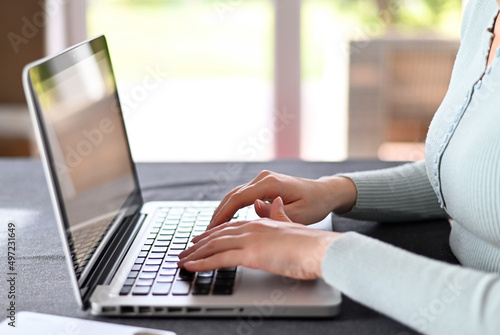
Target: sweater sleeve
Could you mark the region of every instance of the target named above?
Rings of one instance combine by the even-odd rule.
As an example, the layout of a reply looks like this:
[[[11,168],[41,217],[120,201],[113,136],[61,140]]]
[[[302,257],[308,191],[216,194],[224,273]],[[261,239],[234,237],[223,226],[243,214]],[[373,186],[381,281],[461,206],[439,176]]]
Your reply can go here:
[[[323,278],[351,298],[425,334],[480,334],[484,335],[500,333],[500,274],[482,272],[426,258],[356,233],[350,232],[343,235],[330,244],[322,263]]]
[[[358,194],[356,203],[352,210],[343,215],[354,219],[378,221],[411,221],[434,218],[443,218],[447,217],[446,213],[439,205],[426,173],[424,161],[415,163],[410,163],[396,167],[379,170],[340,174],[339,176],[350,178],[356,186]]]

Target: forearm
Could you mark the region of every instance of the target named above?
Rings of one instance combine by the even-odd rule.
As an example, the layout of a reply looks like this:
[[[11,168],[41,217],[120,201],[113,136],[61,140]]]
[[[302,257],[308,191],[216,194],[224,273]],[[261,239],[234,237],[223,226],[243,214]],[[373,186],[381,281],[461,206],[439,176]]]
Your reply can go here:
[[[335,177],[349,178],[356,189],[356,194],[354,203],[349,211],[334,211],[338,214],[345,214],[345,216],[357,219],[377,221],[411,221],[430,218],[443,218],[447,216],[445,211],[440,208],[433,190],[426,174],[424,162],[419,162],[381,170],[341,174]],[[352,201],[352,191],[350,191],[350,201]],[[344,210],[348,207],[344,206]]]
[[[395,319],[421,332],[428,334],[498,334],[500,323],[498,316],[500,309],[500,276],[496,274],[486,273],[422,257],[357,233],[347,233],[332,241],[322,261],[322,273],[325,280],[353,299]]]

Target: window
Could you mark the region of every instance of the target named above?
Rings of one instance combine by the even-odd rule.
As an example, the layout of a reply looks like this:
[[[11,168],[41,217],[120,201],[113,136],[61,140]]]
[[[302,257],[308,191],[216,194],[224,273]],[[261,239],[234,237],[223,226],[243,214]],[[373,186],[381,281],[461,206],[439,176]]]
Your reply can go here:
[[[426,127],[442,96],[458,44],[461,4],[460,0],[304,0],[168,0],[88,0],[87,13],[88,32],[90,36],[103,33],[107,36],[126,116],[134,158],[139,161],[191,161],[264,160],[276,158],[275,141],[280,134],[275,131],[275,52],[287,45],[287,37],[279,34],[275,18],[280,17],[300,26],[301,89],[300,124],[300,153],[297,157],[308,160],[338,160],[354,157],[412,160],[421,158]],[[432,66],[442,69],[440,77],[424,77],[419,87],[429,87],[429,83],[442,83],[432,97],[408,96],[394,93],[407,78],[416,79],[415,68],[426,62],[429,73],[435,73]],[[287,9],[293,4],[301,3],[301,20],[295,18]],[[403,92],[424,94],[426,90],[410,85]],[[428,101],[425,105],[400,106],[407,101]],[[290,40],[296,37],[290,29]]]
[[[114,1],[92,0],[88,3],[88,35],[103,33],[107,36],[124,109],[134,158],[140,161],[169,161],[265,160],[273,157],[272,137],[261,131],[269,127],[273,109],[273,26],[274,14],[272,2],[265,0],[225,1],[201,1],[118,0]]]

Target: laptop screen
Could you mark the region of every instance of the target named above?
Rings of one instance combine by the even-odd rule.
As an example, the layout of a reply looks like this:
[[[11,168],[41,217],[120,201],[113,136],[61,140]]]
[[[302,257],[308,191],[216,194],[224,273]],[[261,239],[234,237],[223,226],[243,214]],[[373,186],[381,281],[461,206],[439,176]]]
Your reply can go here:
[[[123,209],[127,202],[139,189],[131,157],[117,94],[116,85],[104,36],[88,43],[84,43],[30,69],[29,78],[38,113],[50,167],[73,259],[77,280],[91,260],[92,256],[107,232],[112,226],[112,222]]]

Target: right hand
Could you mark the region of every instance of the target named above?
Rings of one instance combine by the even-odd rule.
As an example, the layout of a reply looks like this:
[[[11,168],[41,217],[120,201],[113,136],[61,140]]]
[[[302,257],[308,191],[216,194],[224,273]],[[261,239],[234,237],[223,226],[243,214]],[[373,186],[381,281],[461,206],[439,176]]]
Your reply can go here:
[[[207,229],[210,229],[223,223],[230,221],[234,214],[241,208],[254,204],[257,214],[261,217],[270,217],[271,202],[280,195],[283,201],[286,215],[294,222],[299,222],[303,224],[311,224],[322,220],[331,212],[341,213],[349,211],[355,203],[357,195],[356,187],[350,179],[342,177],[325,177],[315,180],[289,176],[268,171],[262,171],[255,179],[230,191],[224,198],[214,213],[210,224]]]

